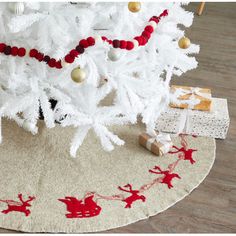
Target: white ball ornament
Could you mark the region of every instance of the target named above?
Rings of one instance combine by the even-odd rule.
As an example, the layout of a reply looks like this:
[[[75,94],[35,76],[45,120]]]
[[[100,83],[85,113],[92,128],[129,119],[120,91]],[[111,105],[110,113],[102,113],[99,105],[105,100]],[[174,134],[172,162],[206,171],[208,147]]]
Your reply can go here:
[[[153,27],[153,29],[156,29],[157,25],[156,23],[157,22],[151,21],[147,24]]]
[[[24,3],[22,2],[9,2],[8,5],[9,10],[14,14],[17,15],[22,15],[24,13],[25,7]]]
[[[64,60],[62,60],[61,63],[62,67],[65,68],[69,66],[71,64],[68,63]]]
[[[119,49],[111,48],[108,52],[108,58],[112,61],[118,61],[121,57],[121,53]]]
[[[100,35],[96,35],[94,38],[96,42],[96,43],[100,43],[103,42],[102,37]]]
[[[132,41],[134,45],[134,49],[137,49],[139,46],[139,44],[137,40],[132,40]]]

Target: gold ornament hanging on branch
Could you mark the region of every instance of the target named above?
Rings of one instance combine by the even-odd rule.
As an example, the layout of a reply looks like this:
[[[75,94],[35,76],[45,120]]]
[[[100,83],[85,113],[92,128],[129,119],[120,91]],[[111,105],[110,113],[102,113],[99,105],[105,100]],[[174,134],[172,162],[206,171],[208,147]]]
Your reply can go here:
[[[134,13],[139,12],[141,9],[141,3],[139,2],[129,2],[128,5],[129,12],[130,11]]]
[[[178,44],[181,49],[187,49],[191,44],[191,43],[190,39],[186,37],[183,37],[179,39]]]
[[[81,83],[85,80],[87,75],[86,74],[85,70],[81,69],[79,65],[78,67],[73,69],[71,72],[71,77],[73,81],[77,83]]]

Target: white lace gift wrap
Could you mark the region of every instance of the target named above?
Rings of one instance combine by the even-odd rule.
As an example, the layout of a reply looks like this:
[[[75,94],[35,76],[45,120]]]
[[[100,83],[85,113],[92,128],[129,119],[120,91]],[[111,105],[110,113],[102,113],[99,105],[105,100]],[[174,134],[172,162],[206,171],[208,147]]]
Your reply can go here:
[[[225,139],[226,137],[230,121],[229,116],[227,103],[227,99],[217,98],[212,98],[212,107],[211,112],[186,109],[172,108],[168,107],[166,111],[161,114],[156,123],[156,129],[164,132],[177,133],[185,133],[200,136],[204,136],[216,138]]]

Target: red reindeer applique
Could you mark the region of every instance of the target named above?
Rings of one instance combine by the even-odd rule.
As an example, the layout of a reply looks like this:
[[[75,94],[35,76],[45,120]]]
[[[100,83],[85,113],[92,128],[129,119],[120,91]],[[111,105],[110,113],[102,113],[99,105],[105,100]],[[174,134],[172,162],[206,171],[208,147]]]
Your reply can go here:
[[[181,179],[181,178],[178,174],[174,173],[173,172],[172,174],[170,169],[168,170],[162,170],[159,166],[155,166],[153,169],[153,170],[149,170],[150,173],[159,174],[163,174],[164,176],[161,180],[160,184],[161,183],[167,184],[167,185],[169,189],[173,187],[172,183],[172,179],[175,178]],[[156,170],[158,170],[158,173],[157,171],[153,171]]]
[[[25,214],[25,216],[29,216],[30,212],[31,213],[29,209],[26,208],[31,207],[31,204],[28,203],[35,199],[35,197],[28,196],[28,200],[23,200],[22,195],[23,194],[18,194],[18,199],[19,197],[20,202],[19,202],[12,200],[0,200],[0,202],[2,202],[7,203],[8,207],[7,209],[2,211],[2,213],[7,214],[14,211],[17,212],[21,212]]]
[[[192,165],[193,163],[194,165],[195,161],[192,156],[193,152],[198,151],[195,149],[186,149],[186,147],[183,147],[179,148],[175,146],[172,147],[177,150],[175,151],[171,151],[168,153],[172,154],[179,153],[183,153],[184,155],[179,157],[183,158],[183,160],[189,160]]]
[[[97,203],[93,200],[94,196],[95,195],[90,195],[81,200],[76,199],[78,198],[72,197],[65,197],[65,199],[57,199],[60,201],[66,204],[67,206],[67,211],[70,213],[66,214],[67,219],[68,218],[87,218],[96,216],[100,214],[101,208],[101,207],[97,205]]]
[[[169,151],[170,154],[180,153],[179,158],[185,160],[189,160],[192,165],[193,163],[194,165],[195,161],[192,156],[194,154],[192,153],[198,150],[194,149],[188,149],[188,144],[185,138],[185,137],[189,135],[184,134],[180,134],[181,142],[182,147],[180,148],[176,147],[178,146],[173,146],[171,147],[177,150],[175,151]],[[192,135],[192,136],[196,138],[196,136]]]
[[[132,203],[138,200],[142,200],[144,203],[146,199],[144,195],[139,195],[139,190],[133,190],[131,185],[129,184],[128,184],[122,187],[119,186],[118,189],[125,192],[130,193],[131,193],[131,196],[128,197],[122,200],[122,201],[126,202],[126,204],[125,208],[131,208]]]

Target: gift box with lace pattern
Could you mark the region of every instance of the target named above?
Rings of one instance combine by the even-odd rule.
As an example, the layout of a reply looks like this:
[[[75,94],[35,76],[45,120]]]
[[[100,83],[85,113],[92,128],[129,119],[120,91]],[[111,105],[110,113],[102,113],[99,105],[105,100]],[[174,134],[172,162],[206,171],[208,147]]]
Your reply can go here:
[[[210,111],[201,111],[197,110],[185,109],[173,108],[169,107],[162,113],[156,122],[156,129],[157,129],[163,132],[176,133],[183,133],[200,136],[204,136],[216,138],[225,139],[226,137],[230,122],[227,103],[227,99],[217,98],[212,98],[212,106]]]

